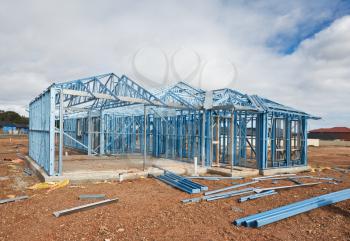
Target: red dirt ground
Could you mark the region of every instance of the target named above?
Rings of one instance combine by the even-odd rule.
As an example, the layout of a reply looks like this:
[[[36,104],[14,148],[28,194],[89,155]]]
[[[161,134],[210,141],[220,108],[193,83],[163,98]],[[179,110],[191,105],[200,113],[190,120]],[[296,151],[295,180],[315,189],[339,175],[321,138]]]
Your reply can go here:
[[[233,220],[241,217],[270,209],[296,201],[350,187],[350,174],[345,174],[334,170],[318,169],[313,173],[306,174],[335,177],[344,181],[338,185],[326,184],[310,187],[281,190],[278,195],[271,196],[238,204],[237,197],[210,202],[184,204],[179,201],[190,196],[154,179],[141,179],[133,181],[72,185],[49,192],[42,190],[30,191],[26,187],[38,182],[37,177],[28,177],[23,172],[24,164],[16,164],[3,158],[16,159],[16,144],[24,144],[17,149],[21,153],[26,153],[27,139],[13,139],[11,144],[8,139],[0,139],[0,177],[9,177],[9,179],[0,181],[0,198],[5,198],[9,195],[29,195],[30,199],[14,203],[0,204],[0,240],[182,240],[325,240],[350,240],[350,200],[321,208],[274,223],[258,229],[238,227],[231,224]],[[350,148],[321,147],[323,148],[310,148],[309,157],[311,165],[318,167],[335,166],[350,167]],[[90,202],[78,200],[78,194],[104,193],[110,198],[119,197],[119,202],[105,206],[57,218],[51,214],[55,211],[64,209]],[[231,185],[231,181],[202,181],[212,189]],[[291,185],[289,181],[280,181],[276,184],[266,181],[258,186],[277,186],[286,184]]]

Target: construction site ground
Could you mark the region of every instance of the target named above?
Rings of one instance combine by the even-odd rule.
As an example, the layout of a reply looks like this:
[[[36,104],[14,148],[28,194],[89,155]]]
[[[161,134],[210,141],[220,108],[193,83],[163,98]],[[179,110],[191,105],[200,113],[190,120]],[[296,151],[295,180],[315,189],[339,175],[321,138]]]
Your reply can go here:
[[[232,220],[281,206],[290,203],[350,187],[350,173],[345,173],[332,169],[332,167],[350,168],[350,147],[310,147],[308,153],[310,165],[314,168],[313,172],[301,174],[337,178],[343,182],[336,184],[326,184],[278,191],[279,195],[274,195],[238,204],[236,197],[209,202],[182,204],[181,200],[186,198],[199,196],[186,194],[152,178],[146,178],[121,182],[117,180],[108,182],[73,184],[54,190],[28,190],[29,186],[40,182],[34,175],[29,176],[24,172],[25,162],[12,162],[20,156],[26,155],[28,142],[26,138],[5,138],[0,140],[0,199],[24,195],[29,195],[29,199],[12,203],[0,204],[0,240],[182,240],[319,240],[350,240],[350,200],[324,207],[283,220],[257,229],[233,226]],[[80,194],[105,194],[109,198],[119,197],[119,202],[57,218],[53,216],[53,212],[92,202],[77,199]],[[232,185],[232,181],[198,181],[208,186],[209,190]],[[265,181],[255,185],[261,187],[292,185],[290,181],[284,180],[277,183]],[[245,182],[251,179],[247,178],[237,182]]]

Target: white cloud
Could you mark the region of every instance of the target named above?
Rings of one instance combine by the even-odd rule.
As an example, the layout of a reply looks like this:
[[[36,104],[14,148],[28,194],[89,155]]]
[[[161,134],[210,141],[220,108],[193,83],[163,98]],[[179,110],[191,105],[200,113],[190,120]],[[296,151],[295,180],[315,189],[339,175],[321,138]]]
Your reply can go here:
[[[151,46],[153,50],[146,48],[136,61],[143,74],[157,82],[161,82],[163,75],[162,51],[169,57],[183,47],[189,51],[178,55],[178,70],[184,75],[192,71],[188,66],[196,62],[192,50],[200,54],[202,63],[206,61],[233,62],[238,70],[238,79],[234,87],[244,92],[255,93],[321,116],[326,119],[313,125],[350,125],[346,107],[350,104],[347,96],[349,92],[349,41],[350,25],[348,17],[343,17],[310,39],[304,40],[293,54],[285,56],[279,53],[286,41],[292,41],[295,36],[308,31],[334,15],[337,1],[292,1],[288,2],[274,1],[259,1],[247,3],[243,1],[228,2],[196,1],[107,1],[103,3],[91,1],[76,1],[64,4],[60,1],[2,1],[0,13],[0,109],[6,107],[19,109],[53,82],[58,82],[112,71],[118,74],[126,74],[135,80],[142,81],[132,68],[132,61],[136,52],[142,48]],[[222,68],[208,68],[202,72],[212,82],[203,85],[213,88],[219,88],[227,82],[227,73],[230,69],[224,63]],[[170,73],[168,78],[175,80],[176,75]],[[198,83],[199,72],[194,83]]]

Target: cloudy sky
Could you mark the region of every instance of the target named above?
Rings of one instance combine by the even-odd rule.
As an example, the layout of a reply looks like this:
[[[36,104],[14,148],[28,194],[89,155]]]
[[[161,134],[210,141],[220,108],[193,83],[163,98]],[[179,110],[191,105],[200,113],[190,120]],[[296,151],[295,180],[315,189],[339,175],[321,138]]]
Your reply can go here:
[[[311,123],[311,128],[323,126],[350,126],[350,1],[324,0],[286,1],[216,1],[210,0],[174,1],[30,1],[0,0],[0,109],[15,110],[25,115],[29,101],[54,82],[60,82],[103,73],[113,72],[119,75],[125,74],[143,85],[152,87],[182,79],[205,89],[212,89],[230,87],[246,93],[260,95],[324,118]]]

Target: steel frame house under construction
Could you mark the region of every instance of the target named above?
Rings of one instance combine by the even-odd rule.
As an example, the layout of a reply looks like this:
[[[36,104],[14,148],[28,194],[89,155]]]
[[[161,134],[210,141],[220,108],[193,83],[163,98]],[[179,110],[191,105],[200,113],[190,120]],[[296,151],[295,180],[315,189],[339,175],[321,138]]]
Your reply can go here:
[[[110,155],[138,153],[143,156],[143,169],[147,167],[148,156],[192,162],[196,156],[203,167],[222,166],[231,167],[238,166],[256,168],[260,170],[282,167],[307,166],[307,119],[317,119],[306,113],[255,95],[247,95],[231,89],[221,89],[210,91],[204,91],[181,82],[158,91],[150,92],[124,75],[120,77],[112,73],[90,77],[52,85],[30,103],[29,110],[30,121],[29,140],[29,156],[46,171],[49,176],[62,175],[64,147],[78,149],[90,155]]]

